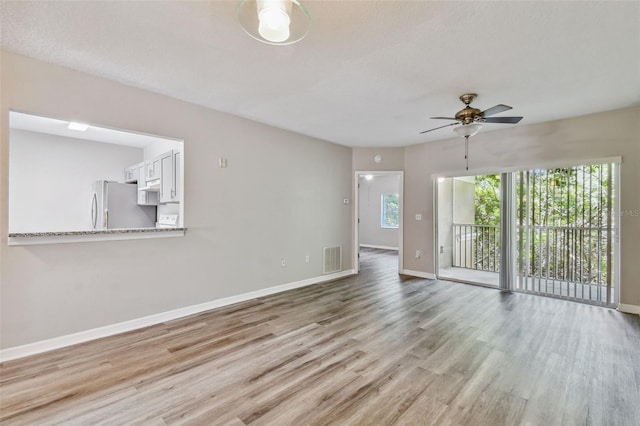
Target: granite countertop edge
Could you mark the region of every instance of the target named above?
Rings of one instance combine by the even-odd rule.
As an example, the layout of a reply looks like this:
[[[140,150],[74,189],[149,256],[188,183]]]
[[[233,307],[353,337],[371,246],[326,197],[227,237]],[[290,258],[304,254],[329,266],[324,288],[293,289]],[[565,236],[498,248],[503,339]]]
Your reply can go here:
[[[157,233],[179,231],[186,231],[188,228],[180,227],[175,228],[138,228],[116,229],[99,230],[77,231],[63,231],[41,232],[13,233],[8,234],[8,238],[33,237],[44,237],[67,236],[96,235],[113,235],[122,234],[145,233]]]

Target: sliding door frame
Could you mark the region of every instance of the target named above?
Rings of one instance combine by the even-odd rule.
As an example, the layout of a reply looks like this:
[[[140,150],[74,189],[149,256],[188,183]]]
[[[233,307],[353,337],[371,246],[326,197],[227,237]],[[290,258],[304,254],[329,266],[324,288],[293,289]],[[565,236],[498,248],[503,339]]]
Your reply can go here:
[[[523,164],[514,166],[483,168],[472,170],[456,170],[431,174],[433,193],[433,237],[434,269],[437,278],[439,274],[438,207],[438,179],[495,174],[501,174],[501,229],[511,229],[511,234],[515,238],[517,221],[515,207],[515,180],[513,174],[523,170],[563,168],[600,164],[613,164],[613,178],[615,182],[612,207],[612,219],[613,223],[612,236],[613,266],[612,264],[613,280],[611,288],[613,292],[613,297],[608,304],[596,304],[600,306],[616,307],[620,300],[620,270],[621,266],[620,239],[621,230],[620,215],[620,196],[622,159],[619,155],[612,157],[541,161],[530,164]],[[516,243],[513,238],[511,243],[506,244],[502,241],[500,282],[499,289],[505,291],[514,290],[517,273],[515,265],[516,261]],[[512,199],[507,202],[503,187],[503,178],[506,173],[510,176],[509,180],[511,187]],[[513,203],[509,220],[505,220],[504,203]],[[504,266],[512,264],[510,278],[503,277],[502,270]],[[465,281],[459,281],[476,285],[487,286],[480,283]],[[501,239],[507,234],[502,233]],[[586,299],[583,303],[590,303]],[[551,295],[546,297],[555,297]]]

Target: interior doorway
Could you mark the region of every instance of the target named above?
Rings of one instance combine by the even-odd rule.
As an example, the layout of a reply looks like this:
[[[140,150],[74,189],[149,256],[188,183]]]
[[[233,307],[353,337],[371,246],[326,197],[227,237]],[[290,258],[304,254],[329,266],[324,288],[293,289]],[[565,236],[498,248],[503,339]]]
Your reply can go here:
[[[356,271],[360,271],[360,249],[383,250],[397,254],[397,269],[398,273],[402,272],[403,258],[402,242],[403,218],[403,171],[356,171],[355,176],[355,190],[354,257],[356,264]]]

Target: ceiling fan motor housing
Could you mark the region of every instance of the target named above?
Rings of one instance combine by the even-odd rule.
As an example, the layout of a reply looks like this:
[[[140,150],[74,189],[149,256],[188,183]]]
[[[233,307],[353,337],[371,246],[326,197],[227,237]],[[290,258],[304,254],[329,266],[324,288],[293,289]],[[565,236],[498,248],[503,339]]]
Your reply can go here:
[[[475,121],[479,121],[481,118],[481,110],[467,106],[465,108],[455,114],[455,119],[459,121],[463,124],[469,124]]]
[[[512,109],[510,106],[502,104],[496,105],[483,111],[479,109],[471,107],[470,104],[478,95],[474,93],[468,93],[460,96],[459,99],[465,104],[465,108],[459,111],[455,114],[455,118],[451,117],[430,117],[434,119],[454,120],[456,122],[420,132],[421,134],[447,127],[462,124],[463,126],[475,123],[493,123],[516,124],[524,117],[519,116],[509,117],[488,117]],[[454,131],[457,131],[457,127]]]

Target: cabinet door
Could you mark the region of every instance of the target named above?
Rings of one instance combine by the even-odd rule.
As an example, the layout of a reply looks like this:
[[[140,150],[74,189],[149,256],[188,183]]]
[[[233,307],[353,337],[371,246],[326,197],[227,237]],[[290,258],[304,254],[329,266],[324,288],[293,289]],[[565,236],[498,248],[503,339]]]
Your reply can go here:
[[[174,179],[173,174],[174,170],[173,163],[173,151],[170,151],[160,156],[160,171],[161,169],[159,203],[168,203],[173,201],[172,199],[174,191],[173,186]]]
[[[138,190],[146,185],[145,164],[145,162],[141,162],[143,163],[140,163],[136,166],[138,171],[138,177],[137,184]]]
[[[173,189],[172,202],[181,202],[182,195],[181,192],[181,152],[175,151],[173,153]]]
[[[161,166],[160,161],[161,163],[160,156],[151,160],[145,161],[145,174],[147,182],[152,180],[159,179],[161,175]]]
[[[132,183],[138,181],[138,165],[132,165],[134,166],[127,167],[124,172],[125,176],[125,180],[124,178],[125,183]]]

